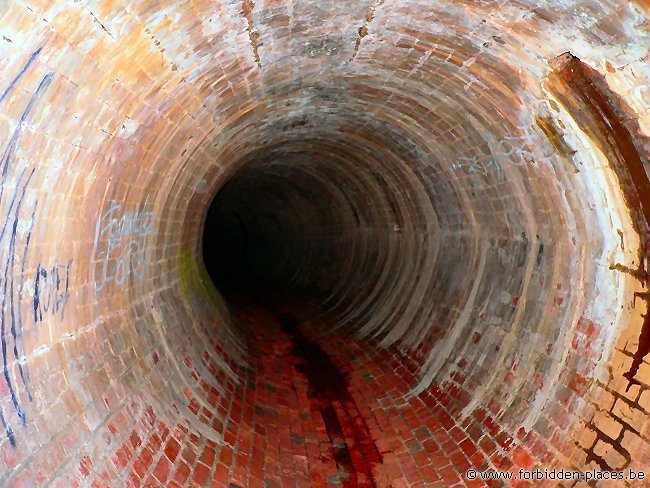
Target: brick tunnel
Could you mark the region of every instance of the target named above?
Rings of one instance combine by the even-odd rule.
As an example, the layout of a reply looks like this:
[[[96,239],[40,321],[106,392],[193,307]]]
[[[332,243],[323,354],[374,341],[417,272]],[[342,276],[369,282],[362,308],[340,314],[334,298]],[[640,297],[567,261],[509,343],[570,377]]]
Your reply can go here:
[[[362,0],[120,1],[7,0],[0,11],[0,213],[0,311],[2,370],[0,381],[0,486],[373,487],[515,486],[645,486],[650,472],[650,180],[649,1]],[[530,478],[554,470],[569,479]]]

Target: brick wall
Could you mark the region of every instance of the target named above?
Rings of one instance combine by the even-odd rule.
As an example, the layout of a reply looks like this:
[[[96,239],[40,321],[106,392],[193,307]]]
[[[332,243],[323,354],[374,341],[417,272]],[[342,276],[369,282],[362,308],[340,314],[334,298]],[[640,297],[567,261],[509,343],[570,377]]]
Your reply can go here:
[[[11,0],[0,10],[0,158],[0,279],[2,359],[0,386],[0,486],[124,485],[305,486],[337,485],[426,486],[464,484],[466,469],[533,467],[642,469],[650,463],[650,385],[648,297],[648,94],[647,1],[532,2],[391,1],[320,2],[298,1],[86,2]],[[362,418],[380,459],[370,479],[342,477],[340,465],[360,466],[354,450],[347,465],[324,434],[327,426],[290,350],[291,339],[267,312],[230,307],[209,279],[201,259],[204,220],[214,196],[230,180],[224,207],[242,217],[256,238],[241,278],[258,296],[285,289],[322,308],[301,326],[346,377],[355,413],[340,428],[348,442]]]

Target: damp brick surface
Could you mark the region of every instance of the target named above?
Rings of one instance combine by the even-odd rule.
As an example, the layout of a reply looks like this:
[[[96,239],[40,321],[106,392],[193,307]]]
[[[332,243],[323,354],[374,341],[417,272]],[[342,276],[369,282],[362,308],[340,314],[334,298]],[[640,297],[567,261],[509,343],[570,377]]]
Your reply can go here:
[[[538,469],[650,471],[650,77],[647,0],[482,0],[353,0],[119,1],[7,0],[0,9],[0,379],[0,486],[399,487],[486,486],[467,477],[468,470],[513,472]],[[241,279],[237,282],[265,304],[234,300],[215,286],[207,270],[212,260]],[[212,226],[218,242],[204,248],[204,230]],[[216,222],[208,217],[215,195],[220,197]],[[643,486],[641,481],[620,480],[603,486]],[[505,485],[537,486],[534,482],[512,481]]]

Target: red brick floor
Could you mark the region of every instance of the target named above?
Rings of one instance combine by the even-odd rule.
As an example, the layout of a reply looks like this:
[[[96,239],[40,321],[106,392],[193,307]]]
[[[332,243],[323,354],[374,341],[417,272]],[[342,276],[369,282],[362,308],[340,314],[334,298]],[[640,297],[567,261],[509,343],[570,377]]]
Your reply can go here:
[[[275,315],[259,309],[246,307],[241,316],[252,332],[252,355],[257,358],[253,391],[246,399],[254,404],[253,426],[239,425],[245,431],[250,428],[260,435],[258,451],[252,453],[250,472],[231,466],[226,480],[226,469],[222,473],[224,481],[242,486],[380,486],[465,486],[464,473],[470,466],[485,467],[488,459],[466,433],[457,426],[441,404],[432,396],[428,406],[419,397],[406,404],[396,404],[409,387],[403,365],[396,365],[390,354],[380,357],[346,337],[333,336],[322,342],[332,356],[324,353],[320,347],[302,335],[300,326],[290,318]],[[248,447],[236,442],[235,450],[244,450]],[[395,404],[386,403],[389,398],[395,398]],[[480,481],[469,486],[484,486]]]
[[[140,434],[134,430],[114,453],[105,472],[85,460],[79,465],[81,480],[92,470],[95,474],[92,486],[110,486],[106,479],[122,479],[129,486],[206,486],[236,488],[337,487],[409,487],[486,486],[482,481],[467,481],[464,476],[468,468],[526,469],[544,453],[531,454],[520,440],[505,433],[487,411],[480,409],[460,426],[455,419],[463,400],[461,391],[433,386],[423,394],[405,401],[404,396],[412,385],[414,366],[396,352],[358,343],[343,335],[324,336],[316,341],[308,335],[321,327],[312,323],[307,329],[296,319],[250,306],[242,306],[239,313],[251,350],[249,366],[238,371],[244,380],[238,384],[222,382],[223,392],[219,393],[197,374],[193,376],[206,393],[211,410],[190,397],[190,410],[210,428],[224,436],[222,444],[207,440],[183,424],[173,427],[164,424],[151,408],[142,409]],[[107,427],[118,431],[119,415]],[[526,446],[535,441],[527,438]]]
[[[254,308],[252,314],[242,313],[242,318],[247,321],[252,333],[251,345],[255,371],[254,384],[247,398],[253,405],[254,414],[251,427],[241,424],[239,429],[255,431],[249,465],[240,469],[231,463],[228,481],[241,486],[320,486],[369,487],[387,485],[376,465],[381,463],[379,454],[364,422],[333,365],[327,362],[327,356],[322,352],[318,355],[319,348],[302,337],[298,329],[286,323],[282,324],[272,315]],[[251,447],[238,436],[234,451],[245,452]]]

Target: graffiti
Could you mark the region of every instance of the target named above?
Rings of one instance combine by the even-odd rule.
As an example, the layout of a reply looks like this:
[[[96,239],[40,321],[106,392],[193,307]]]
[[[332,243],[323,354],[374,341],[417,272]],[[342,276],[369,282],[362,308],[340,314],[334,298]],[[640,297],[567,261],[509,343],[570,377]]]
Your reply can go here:
[[[521,166],[535,163],[535,157],[530,146],[530,136],[526,135],[517,135],[515,136],[506,136],[497,143],[497,155],[503,158],[507,158],[509,163],[516,166]]]
[[[481,161],[481,154],[470,158],[466,157],[459,157],[452,165],[453,170],[464,169],[468,175],[477,174],[482,176],[486,176],[492,172],[495,174],[498,180],[503,180],[504,176],[502,166],[493,159],[486,162]]]
[[[27,421],[24,407],[25,397],[32,402],[28,369],[24,360],[25,356],[23,341],[23,317],[22,308],[25,271],[31,237],[36,220],[37,200],[30,204],[27,190],[36,170],[29,162],[22,165],[16,157],[22,132],[31,113],[40,100],[52,81],[53,73],[47,73],[41,78],[37,87],[29,99],[1,154],[0,165],[0,258],[0,341],[2,359],[2,377],[0,381],[4,381],[15,412],[23,426]],[[33,65],[42,48],[38,48],[31,56],[28,61],[0,95],[0,103],[4,103],[22,78]],[[15,435],[5,411],[0,408],[0,421],[11,444],[16,445]],[[32,207],[25,220],[24,207]]]
[[[141,210],[124,212],[121,204],[113,202],[107,211],[102,214],[97,222],[94,243],[94,248],[96,261],[93,272],[93,279],[96,292],[101,292],[107,283],[114,283],[118,286],[123,285],[131,276],[142,279],[144,275],[144,269],[146,261],[147,237],[156,233],[154,228],[156,219],[154,212]]]
[[[535,160],[534,154],[529,146],[529,136],[525,135],[517,135],[515,136],[505,136],[496,143],[496,149],[492,154],[492,158],[484,162],[484,154],[477,154],[471,157],[461,156],[452,163],[452,169],[464,171],[467,175],[474,175],[487,176],[492,173],[499,181],[503,181],[505,177],[502,165],[498,162],[507,160],[508,164],[516,166],[521,166],[534,164]]]
[[[59,264],[50,268],[46,268],[40,265],[37,268],[34,283],[33,308],[34,310],[34,321],[39,322],[49,313],[55,315],[60,312],[60,318],[63,319],[66,306],[69,300],[69,292],[70,274],[72,259],[65,265]]]
[[[0,103],[3,102],[6,97],[15,87],[22,77],[27,71],[38,56],[43,48],[41,47],[36,50],[30,57],[28,61],[23,67],[18,74],[10,83],[0,97]]]

